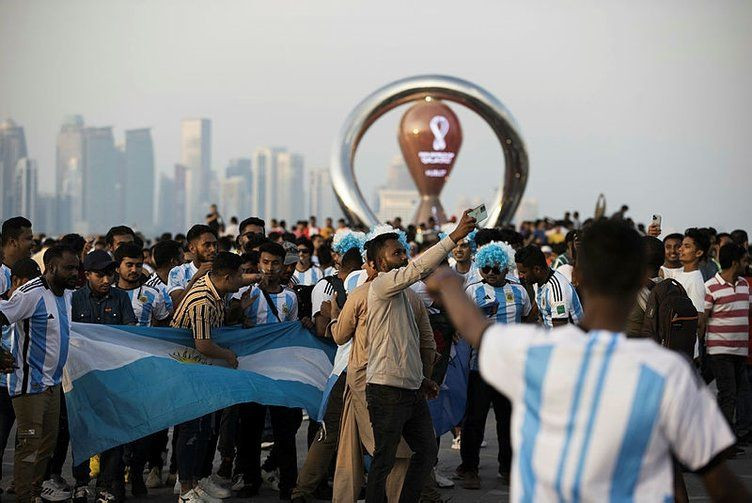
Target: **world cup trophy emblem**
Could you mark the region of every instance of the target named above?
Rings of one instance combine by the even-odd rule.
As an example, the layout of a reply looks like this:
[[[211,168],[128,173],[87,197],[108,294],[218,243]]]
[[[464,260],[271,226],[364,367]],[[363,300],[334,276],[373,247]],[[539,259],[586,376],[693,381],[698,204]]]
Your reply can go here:
[[[407,110],[401,120],[398,133],[398,139],[403,156],[420,195],[420,202],[413,219],[414,224],[426,223],[431,216],[438,223],[444,223],[447,219],[440,201],[439,196],[454,165],[462,143],[462,132],[458,118],[448,106],[442,102],[429,97],[417,103]]]

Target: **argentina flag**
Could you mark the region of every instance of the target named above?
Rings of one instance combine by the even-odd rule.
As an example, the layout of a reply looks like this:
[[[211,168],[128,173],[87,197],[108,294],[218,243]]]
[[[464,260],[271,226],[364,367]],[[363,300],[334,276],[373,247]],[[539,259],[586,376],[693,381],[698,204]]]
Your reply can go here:
[[[471,349],[466,340],[462,339],[452,344],[449,362],[444,380],[441,384],[438,397],[427,402],[436,434],[439,437],[461,423],[464,417],[466,408],[469,367]]]
[[[332,371],[336,345],[315,337],[298,322],[286,322],[245,329],[231,327],[212,330],[212,338],[217,344],[234,351],[238,358],[238,370],[225,367],[223,361],[209,360],[195,350],[190,332],[181,329],[72,323],[69,354],[63,377],[74,463],[78,464],[93,455],[175,425],[238,403],[255,402],[263,404],[305,408],[311,417],[317,417],[325,385]]]

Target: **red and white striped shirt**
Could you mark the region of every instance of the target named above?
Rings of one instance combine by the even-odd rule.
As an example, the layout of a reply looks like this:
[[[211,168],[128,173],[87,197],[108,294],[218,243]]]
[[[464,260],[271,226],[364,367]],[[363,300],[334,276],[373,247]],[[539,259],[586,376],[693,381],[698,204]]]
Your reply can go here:
[[[705,298],[705,310],[710,312],[707,329],[706,342],[708,354],[726,354],[744,356],[748,356],[750,293],[749,285],[745,279],[740,277],[734,286],[723,279],[719,272],[714,277],[708,280],[705,284],[706,293]]]

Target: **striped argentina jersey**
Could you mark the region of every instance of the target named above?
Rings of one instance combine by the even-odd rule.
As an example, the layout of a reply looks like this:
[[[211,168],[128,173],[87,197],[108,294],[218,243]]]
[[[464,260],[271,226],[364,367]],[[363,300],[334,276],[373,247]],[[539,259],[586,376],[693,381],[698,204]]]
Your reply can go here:
[[[5,298],[11,286],[11,269],[4,264],[0,264],[0,297]],[[11,350],[11,335],[13,330],[13,326],[4,326],[1,328],[2,332],[0,343],[4,349]],[[0,387],[7,387],[7,374],[0,374]],[[4,301],[0,300],[0,304]]]
[[[146,285],[155,289],[161,294],[164,300],[165,306],[170,313],[172,313],[174,306],[168,290],[168,285],[162,281],[160,277],[155,273],[148,278],[145,284]]]
[[[296,269],[292,275],[291,282],[294,285],[309,286],[313,286],[324,277],[323,271],[319,268],[315,266],[311,266],[310,268],[302,272]]]
[[[58,297],[50,290],[44,278],[40,277],[30,281],[15,291],[9,300],[0,304],[0,311],[13,327],[10,344],[17,368],[8,378],[8,389],[10,396],[39,393],[52,386],[60,384],[64,365],[67,359],[70,330],[72,290],[66,290],[62,296]]]
[[[479,283],[484,280],[480,274],[479,269],[474,261],[471,262],[471,266],[467,273],[462,273],[457,270],[457,262],[455,261],[454,263],[450,264],[450,268],[463,277],[465,281],[464,283],[466,287],[473,284]]]
[[[680,354],[660,347],[650,339],[628,339],[622,334],[604,331],[585,332],[571,325],[556,328],[550,331],[528,325],[496,325],[487,329],[482,340],[479,359],[481,376],[492,386],[510,399],[513,405],[511,428],[513,458],[510,502],[550,501],[673,501],[673,480],[672,453],[692,471],[706,467],[724,450],[735,443],[735,439],[718,407],[715,399]]]
[[[167,286],[168,294],[178,290],[184,290],[198,269],[192,262],[189,262],[172,268],[169,273]]]
[[[368,278],[368,274],[366,270],[360,269],[361,270],[356,270],[349,273],[344,282],[345,290],[348,294],[353,291],[358,287],[365,283]]]
[[[549,328],[553,328],[553,320],[567,320],[575,324],[579,323],[583,315],[583,310],[578,296],[572,284],[558,271],[551,271],[549,278],[542,286],[538,286],[536,294],[536,301],[540,311],[544,327]]]
[[[495,287],[483,282],[471,285],[466,288],[466,293],[485,314],[496,322],[502,324],[521,323],[523,318],[530,314],[532,305],[525,289],[520,284],[507,282],[503,286]],[[471,352],[470,370],[478,370],[478,351],[473,348]]]
[[[155,321],[160,321],[164,320],[170,316],[170,311],[166,308],[164,299],[161,293],[153,288],[146,285],[141,285],[140,287],[128,290],[124,290],[129,296],[136,320],[138,326],[152,326]]]
[[[252,326],[289,321],[294,321],[298,319],[298,311],[297,296],[293,290],[285,288],[279,293],[267,293],[277,309],[279,320],[270,307],[264,295],[258,286],[253,285],[249,287],[247,286],[242,288],[231,297],[234,299],[240,300],[245,291],[251,288],[250,296],[256,298],[249,308],[245,310],[244,314]]]

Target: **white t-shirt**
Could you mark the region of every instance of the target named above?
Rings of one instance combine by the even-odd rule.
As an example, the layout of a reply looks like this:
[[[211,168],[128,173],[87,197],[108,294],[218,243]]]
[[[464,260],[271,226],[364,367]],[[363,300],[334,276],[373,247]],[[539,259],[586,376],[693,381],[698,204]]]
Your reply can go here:
[[[668,279],[676,279],[677,275],[683,272],[683,267],[675,268],[668,268],[664,266],[661,266],[661,270],[663,273],[663,278]]]
[[[496,325],[487,329],[482,340],[479,359],[481,376],[492,386],[511,400],[513,407],[511,426],[513,457],[510,501],[668,501],[673,495],[672,453],[691,470],[699,470],[736,441],[713,396],[680,354],[665,349],[648,339],[627,339],[623,334],[601,331],[586,333],[573,325],[546,330],[528,325]]]
[[[578,296],[574,288],[568,280],[558,270],[553,271],[547,282],[537,288],[536,295],[536,300],[544,326],[548,328],[553,328],[553,320],[567,320],[574,324],[578,324],[582,318],[583,314],[582,306]]]

